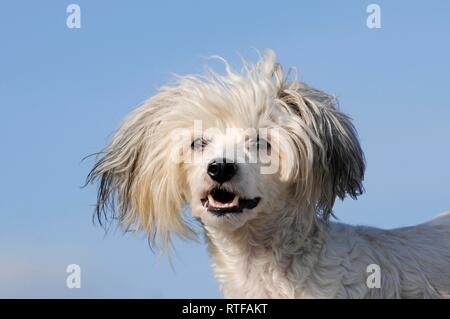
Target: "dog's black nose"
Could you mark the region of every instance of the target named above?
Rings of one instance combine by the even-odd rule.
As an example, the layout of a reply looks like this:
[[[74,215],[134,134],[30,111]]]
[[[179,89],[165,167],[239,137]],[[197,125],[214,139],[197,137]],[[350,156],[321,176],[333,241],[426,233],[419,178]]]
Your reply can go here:
[[[222,184],[223,183],[230,180],[237,172],[238,168],[236,164],[232,163],[227,163],[225,159],[222,160],[224,161],[220,162],[219,162],[215,160],[209,163],[208,165],[207,172],[210,177],[215,181]]]

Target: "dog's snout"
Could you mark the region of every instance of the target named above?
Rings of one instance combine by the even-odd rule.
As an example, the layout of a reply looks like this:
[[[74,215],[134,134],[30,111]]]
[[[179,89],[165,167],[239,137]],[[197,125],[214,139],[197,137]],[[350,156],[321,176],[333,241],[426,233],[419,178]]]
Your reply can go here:
[[[219,183],[223,183],[230,180],[234,175],[236,175],[238,168],[236,164],[234,163],[227,163],[225,159],[224,159],[220,162],[215,160],[209,163],[208,165],[207,172],[210,177],[215,181]]]

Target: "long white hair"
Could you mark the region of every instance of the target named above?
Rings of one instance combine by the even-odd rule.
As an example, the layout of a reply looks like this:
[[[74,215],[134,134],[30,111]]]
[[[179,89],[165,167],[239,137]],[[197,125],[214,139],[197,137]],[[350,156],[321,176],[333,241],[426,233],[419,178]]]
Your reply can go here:
[[[328,220],[336,197],[344,198],[347,194],[356,198],[363,190],[362,183],[365,165],[363,153],[358,141],[356,132],[349,118],[338,110],[336,98],[296,80],[296,75],[292,80],[286,77],[281,66],[275,62],[275,54],[269,50],[259,63],[252,65],[245,62],[241,74],[234,72],[225,60],[226,75],[220,75],[210,70],[206,76],[191,76],[179,77],[174,85],[161,87],[155,95],[130,114],[122,124],[88,176],[88,181],[100,180],[96,213],[100,219],[107,216],[108,211],[126,228],[145,231],[155,243],[157,238],[162,239],[163,246],[167,245],[171,231],[186,238],[193,238],[194,233],[183,217],[182,210],[186,203],[186,182],[182,164],[169,161],[169,154],[175,147],[170,133],[179,128],[189,126],[196,118],[219,117],[224,121],[245,117],[247,122],[266,117],[281,129],[281,138],[285,145],[281,153],[281,177],[292,184],[293,199],[323,221]],[[315,218],[309,218],[309,223],[314,222]]]

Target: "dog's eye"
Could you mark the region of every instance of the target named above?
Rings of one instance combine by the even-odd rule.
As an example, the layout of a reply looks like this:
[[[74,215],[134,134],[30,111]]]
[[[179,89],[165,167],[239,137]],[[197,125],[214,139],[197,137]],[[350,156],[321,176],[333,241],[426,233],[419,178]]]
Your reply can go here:
[[[197,138],[192,142],[191,147],[191,149],[195,150],[199,150],[202,149],[208,144],[206,140],[205,139],[200,137],[201,138]]]
[[[270,143],[266,140],[258,136],[257,139],[256,143],[258,151],[259,150],[270,150],[271,148],[271,147]]]

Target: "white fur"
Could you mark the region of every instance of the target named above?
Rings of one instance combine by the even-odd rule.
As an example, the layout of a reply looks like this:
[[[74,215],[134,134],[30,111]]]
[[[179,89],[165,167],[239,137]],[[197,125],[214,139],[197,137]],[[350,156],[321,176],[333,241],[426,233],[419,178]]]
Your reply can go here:
[[[299,81],[285,76],[272,51],[268,51],[255,66],[244,63],[242,74],[234,73],[225,61],[226,75],[219,75],[211,71],[205,76],[182,76],[175,85],[164,87],[126,119],[89,175],[89,181],[100,180],[97,208],[99,219],[110,207],[114,217],[125,227],[145,231],[154,244],[161,243],[163,249],[167,247],[172,232],[187,238],[196,236],[183,216],[183,207],[188,205],[192,214],[203,226],[216,276],[226,297],[231,298],[437,298],[450,296],[450,214],[443,214],[429,222],[413,227],[390,230],[350,226],[329,221],[335,198],[355,197],[361,194],[365,163],[355,130],[349,118],[339,111],[334,98]],[[258,205],[239,214],[230,214],[218,217],[207,210],[201,201],[216,184],[206,173],[208,162],[224,156],[224,150],[230,147],[241,147],[245,153],[226,155],[227,160],[237,162],[239,173],[222,186],[242,198],[262,198]],[[266,139],[273,144],[268,155],[272,162],[278,164],[276,172],[262,175],[263,161],[250,151],[256,137],[226,128],[271,129]],[[381,272],[381,288],[369,288],[367,284],[367,266],[377,264]],[[207,141],[202,149],[191,149],[192,141],[201,136]],[[200,159],[192,160],[192,155],[201,155]],[[194,121],[201,121],[201,127],[196,126]],[[182,160],[174,161],[174,153]]]

